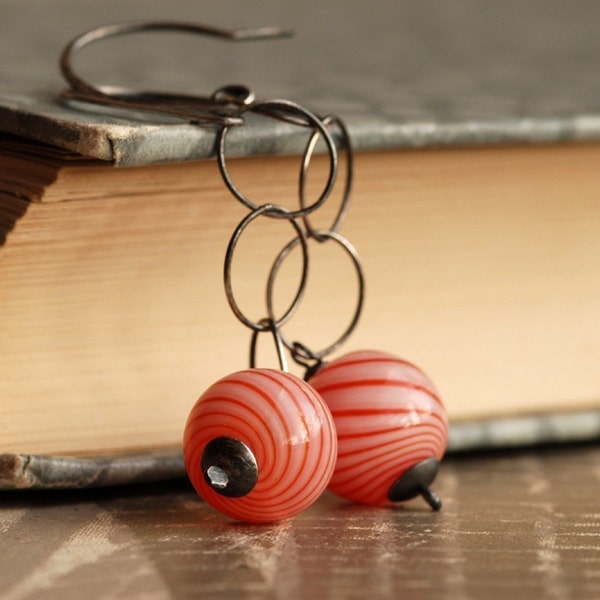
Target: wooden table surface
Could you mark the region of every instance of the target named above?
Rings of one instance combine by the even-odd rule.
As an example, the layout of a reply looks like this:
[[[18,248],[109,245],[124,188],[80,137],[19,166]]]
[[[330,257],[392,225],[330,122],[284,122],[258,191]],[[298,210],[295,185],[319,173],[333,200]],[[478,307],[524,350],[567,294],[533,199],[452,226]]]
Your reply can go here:
[[[581,447],[563,447],[477,456],[455,456],[445,461],[434,487],[444,500],[443,510],[436,514],[418,500],[397,509],[381,509],[350,505],[328,494],[297,518],[274,526],[248,526],[227,521],[198,499],[185,482],[82,493],[4,494],[0,500],[0,597],[4,600],[37,599],[160,599],[167,598],[304,599],[379,598],[410,599],[599,599],[600,591],[600,445]]]

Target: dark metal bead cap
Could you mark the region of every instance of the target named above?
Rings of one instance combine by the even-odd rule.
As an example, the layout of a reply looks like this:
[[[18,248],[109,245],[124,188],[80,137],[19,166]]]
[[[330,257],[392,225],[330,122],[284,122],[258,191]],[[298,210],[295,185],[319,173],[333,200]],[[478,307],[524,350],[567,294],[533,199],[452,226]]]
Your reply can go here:
[[[440,498],[428,488],[435,478],[439,467],[439,461],[433,457],[419,462],[397,479],[391,487],[388,493],[388,497],[390,501],[399,502],[409,500],[419,495],[421,495],[433,510],[439,510],[442,505]]]
[[[205,480],[210,487],[218,493],[224,496],[234,498],[245,496],[255,487],[258,479],[258,469],[255,457],[250,449],[242,442],[236,439],[227,437],[219,437],[206,444],[201,460],[201,467]]]

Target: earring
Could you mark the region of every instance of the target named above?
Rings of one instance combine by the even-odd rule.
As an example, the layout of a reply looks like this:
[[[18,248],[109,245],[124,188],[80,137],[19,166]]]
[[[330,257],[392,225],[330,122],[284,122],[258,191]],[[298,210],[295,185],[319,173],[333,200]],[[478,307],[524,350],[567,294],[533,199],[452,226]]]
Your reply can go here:
[[[287,371],[284,348],[278,328],[295,310],[306,282],[308,257],[304,233],[289,211],[279,206],[263,205],[255,208],[238,226],[232,236],[225,255],[224,278],[226,294],[232,310],[239,320],[253,331],[250,346],[250,369],[229,375],[214,384],[198,399],[187,420],[183,441],[185,467],[192,484],[203,499],[226,516],[242,521],[254,523],[269,523],[291,517],[310,506],[325,490],[332,476],[337,454],[337,438],[334,423],[329,409],[319,394],[308,383]],[[291,306],[278,321],[268,318],[255,322],[246,317],[236,302],[231,281],[231,267],[238,240],[247,226],[260,215],[288,220],[298,234],[294,241],[302,245],[304,264],[300,286]],[[272,332],[281,370],[255,368],[255,358],[258,333]]]
[[[357,303],[349,325],[339,338],[329,346],[316,352],[299,342],[290,342],[280,330],[279,336],[295,361],[306,369],[304,377],[321,396],[331,411],[337,432],[338,446],[337,462],[329,487],[330,491],[348,500],[374,505],[386,505],[422,496],[434,511],[441,509],[441,500],[429,487],[437,475],[438,467],[447,447],[448,423],[445,407],[431,380],[416,366],[387,353],[374,351],[354,352],[327,363],[323,360],[339,348],[356,328],[363,307],[365,282],[361,264],[356,250],[338,231],[349,206],[353,175],[353,157],[350,137],[342,120],[327,116],[324,123],[338,132],[339,142],[346,155],[347,171],[341,204],[330,230],[314,230],[305,215],[304,222],[308,237],[321,243],[336,242],[346,253],[351,260],[357,276]],[[275,278],[282,263],[299,240],[295,239],[285,247],[275,261],[269,277],[267,298],[269,314],[273,316],[272,293]],[[315,132],[308,145],[304,157],[304,165],[309,164],[317,134]]]

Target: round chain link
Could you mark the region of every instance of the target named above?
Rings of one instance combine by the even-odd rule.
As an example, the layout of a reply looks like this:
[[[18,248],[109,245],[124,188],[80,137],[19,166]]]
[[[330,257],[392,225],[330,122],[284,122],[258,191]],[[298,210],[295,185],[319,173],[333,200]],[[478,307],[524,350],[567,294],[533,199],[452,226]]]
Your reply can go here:
[[[311,112],[295,103],[283,100],[274,100],[270,101],[256,101],[240,107],[240,114],[247,112],[261,114],[299,127],[312,129],[313,133],[308,143],[301,171],[301,207],[297,210],[291,211],[283,218],[292,218],[303,217],[319,208],[329,196],[334,186],[338,168],[338,153],[333,139],[328,130],[328,124]],[[329,159],[329,171],[325,187],[315,202],[306,206],[304,200],[304,182],[307,175],[308,165],[317,137],[322,137],[325,142]],[[220,129],[217,138],[217,158],[220,171],[225,184],[235,198],[251,210],[257,209],[258,205],[252,201],[237,187],[232,178],[227,167],[226,154],[226,141],[230,127],[226,126]],[[280,217],[276,212],[273,216]]]

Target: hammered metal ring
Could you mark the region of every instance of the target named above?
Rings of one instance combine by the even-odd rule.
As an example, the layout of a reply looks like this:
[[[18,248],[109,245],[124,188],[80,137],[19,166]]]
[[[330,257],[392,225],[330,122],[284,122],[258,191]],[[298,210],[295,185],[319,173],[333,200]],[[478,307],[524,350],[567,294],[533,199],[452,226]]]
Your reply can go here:
[[[300,127],[308,127],[313,130],[304,155],[312,155],[312,150],[308,149],[316,143],[315,137],[321,136],[325,141],[329,158],[329,172],[324,188],[316,201],[306,207],[305,201],[298,210],[287,210],[285,215],[275,213],[268,216],[288,218],[296,218],[303,217],[319,208],[329,196],[335,184],[338,168],[338,154],[336,146],[325,122],[310,111],[293,102],[285,100],[270,100],[268,101],[256,101],[244,108],[244,112],[252,112],[270,117]],[[224,183],[235,198],[251,210],[256,210],[259,206],[253,202],[237,187],[232,178],[227,167],[226,148],[226,141],[230,127],[224,125],[217,134],[217,160]],[[307,161],[303,160],[301,169],[300,186],[305,185],[301,182],[306,179]]]
[[[322,243],[332,239],[343,248],[352,260],[356,272],[358,289],[356,306],[353,315],[349,324],[339,337],[330,345],[319,351],[309,351],[310,358],[319,361],[337,349],[353,332],[359,320],[364,302],[365,281],[362,266],[357,251],[351,243],[337,232],[329,230],[316,230],[317,235],[313,238]],[[267,304],[269,319],[279,328],[283,324],[284,318],[275,321],[273,300],[275,280],[283,262],[299,242],[297,238],[287,244],[278,255],[272,266],[267,283]],[[297,342],[292,342],[279,330],[279,337],[284,346],[294,355],[299,345]],[[289,319],[293,311],[287,310],[285,320]]]
[[[225,256],[223,273],[226,296],[231,309],[237,318],[245,325],[254,331],[261,332],[278,328],[289,319],[298,306],[306,285],[309,261],[307,244],[305,235],[301,227],[290,215],[289,211],[282,207],[270,204],[266,204],[256,208],[241,221],[234,231],[228,245]],[[242,234],[252,221],[264,214],[286,219],[291,223],[297,235],[292,242],[301,244],[303,257],[301,280],[293,300],[283,315],[278,319],[270,318],[269,323],[264,319],[253,321],[247,317],[240,308],[235,298],[233,290],[231,272],[235,249]]]

